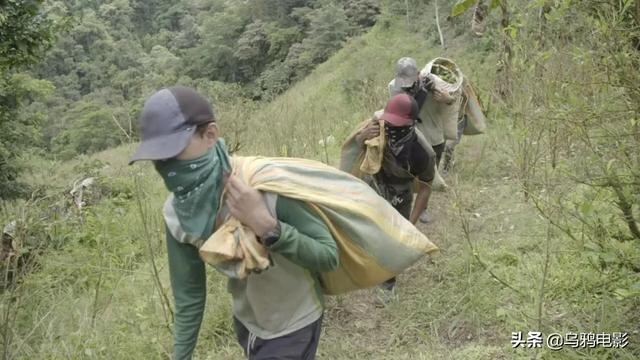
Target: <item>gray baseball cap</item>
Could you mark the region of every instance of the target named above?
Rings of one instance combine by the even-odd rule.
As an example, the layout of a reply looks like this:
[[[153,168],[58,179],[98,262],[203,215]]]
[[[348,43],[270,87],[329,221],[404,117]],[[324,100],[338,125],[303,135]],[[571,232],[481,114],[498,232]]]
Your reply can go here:
[[[210,103],[193,89],[181,85],[162,89],[153,94],[145,103],[140,119],[141,142],[137,150],[131,158],[129,164],[139,160],[158,160],[171,158],[176,156],[186,148],[197,126],[201,124],[215,121],[215,116]]]
[[[418,72],[416,60],[412,58],[408,57],[403,57],[396,62],[395,73],[395,81],[397,85],[403,88],[410,87],[417,81],[419,72]]]

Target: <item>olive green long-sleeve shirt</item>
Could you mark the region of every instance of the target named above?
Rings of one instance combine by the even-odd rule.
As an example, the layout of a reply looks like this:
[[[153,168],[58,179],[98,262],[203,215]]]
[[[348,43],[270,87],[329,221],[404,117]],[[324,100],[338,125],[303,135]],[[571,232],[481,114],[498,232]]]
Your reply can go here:
[[[324,304],[319,276],[320,273],[334,270],[338,267],[339,257],[337,246],[330,232],[324,223],[302,202],[279,196],[275,202],[275,209],[271,209],[280,223],[281,233],[280,239],[268,248],[273,264],[270,268],[259,274],[253,274],[243,280],[229,278],[228,289],[233,299],[233,312],[235,317],[256,336],[266,339],[282,336],[297,330],[315,321],[322,315]],[[190,359],[195,347],[203,316],[206,299],[206,278],[205,265],[198,255],[198,250],[195,246],[178,242],[167,227],[167,242],[171,283],[175,301],[174,346],[174,359]]]

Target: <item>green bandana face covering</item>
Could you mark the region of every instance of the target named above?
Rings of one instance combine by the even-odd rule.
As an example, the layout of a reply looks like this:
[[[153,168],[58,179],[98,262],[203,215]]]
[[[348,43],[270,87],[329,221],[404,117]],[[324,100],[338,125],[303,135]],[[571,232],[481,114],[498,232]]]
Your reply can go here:
[[[228,153],[223,139],[219,137],[214,148],[198,158],[190,160],[183,160],[171,159],[163,161],[155,161],[154,166],[163,179],[168,190],[174,193],[173,206],[184,231],[202,239],[208,238],[213,231],[216,215],[219,208],[224,176],[230,172],[231,168]]]

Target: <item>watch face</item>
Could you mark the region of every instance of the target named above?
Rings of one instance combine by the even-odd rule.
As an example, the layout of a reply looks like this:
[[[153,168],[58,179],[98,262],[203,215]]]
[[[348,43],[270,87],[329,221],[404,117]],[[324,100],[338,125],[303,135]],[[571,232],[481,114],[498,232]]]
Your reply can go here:
[[[274,244],[279,238],[279,236],[269,236],[265,238],[263,242],[264,242],[265,246],[270,246]]]
[[[281,232],[280,229],[280,224],[278,221],[277,224],[275,228],[267,233],[263,238],[262,241],[263,242],[265,246],[269,246],[276,242],[280,237]]]

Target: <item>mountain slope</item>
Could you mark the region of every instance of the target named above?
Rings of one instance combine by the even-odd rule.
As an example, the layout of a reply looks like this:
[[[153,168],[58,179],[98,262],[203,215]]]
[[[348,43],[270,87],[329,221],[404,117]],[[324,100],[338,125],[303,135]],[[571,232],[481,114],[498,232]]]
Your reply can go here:
[[[637,314],[632,300],[620,300],[600,288],[612,278],[588,268],[588,259],[561,241],[547,242],[549,229],[530,203],[524,203],[507,137],[512,137],[510,120],[497,111],[490,114],[489,132],[483,136],[465,137],[456,150],[456,169],[446,177],[452,191],[434,194],[431,210],[436,222],[419,226],[442,250],[441,255],[422,261],[398,278],[398,300],[383,308],[376,307],[373,289],[329,299],[318,356],[322,359],[497,359],[532,358],[535,349],[512,349],[510,341],[512,331],[600,332],[627,331],[637,338]],[[156,358],[169,356],[171,340],[170,330],[171,314],[164,299],[171,298],[160,208],[166,192],[149,164],[127,167],[126,160],[134,145],[127,145],[68,163],[39,164],[29,180],[36,185],[59,184],[46,195],[63,199],[73,180],[83,174],[98,176],[97,191],[87,196],[88,205],[80,216],[63,200],[59,200],[60,218],[34,218],[29,211],[37,203],[15,203],[3,208],[1,220],[18,213],[33,226],[32,234],[46,233],[52,245],[40,258],[37,270],[27,276],[17,288],[2,295],[2,313],[10,314],[7,328],[11,329],[9,354],[22,358]],[[336,164],[340,144],[352,127],[385,104],[387,82],[393,77],[393,63],[401,56],[414,56],[421,64],[438,55],[451,56],[477,85],[483,98],[489,93],[496,56],[491,49],[491,39],[473,40],[466,35],[456,36],[456,27],[444,27],[448,48],[442,52],[428,28],[418,31],[406,25],[403,18],[385,17],[366,35],[351,40],[342,50],[277,99],[255,110],[220,106],[221,124],[226,137],[241,144],[240,153],[308,157]],[[209,269],[207,307],[197,349],[197,358],[214,359],[241,358],[231,326],[230,299],[225,289],[225,278]],[[638,348],[634,343],[624,350],[609,349],[542,351],[543,358],[637,358]],[[539,308],[541,283],[546,269],[546,298],[544,307]],[[324,147],[319,141],[331,136],[335,139]]]

